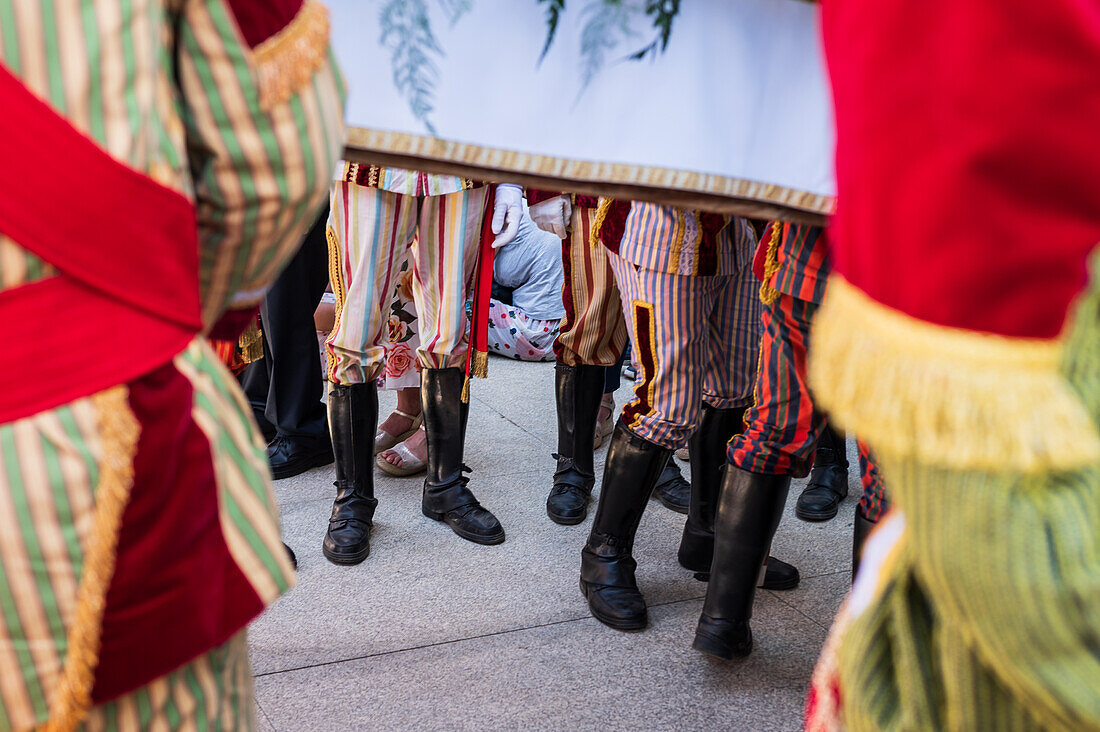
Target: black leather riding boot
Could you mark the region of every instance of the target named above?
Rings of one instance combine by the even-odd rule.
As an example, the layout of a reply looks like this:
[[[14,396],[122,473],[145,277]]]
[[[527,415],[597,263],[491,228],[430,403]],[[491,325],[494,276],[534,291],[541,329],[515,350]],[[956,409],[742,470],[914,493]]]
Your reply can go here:
[[[554,475],[554,484],[546,503],[547,515],[556,523],[566,525],[580,524],[587,516],[587,507],[595,480],[593,439],[605,381],[605,367],[586,365],[571,366],[558,362],[556,366],[556,394],[558,429],[557,469]]]
[[[499,544],[505,540],[504,530],[495,516],[481,505],[467,486],[469,479],[464,475],[463,454],[468,405],[462,403],[461,396],[465,375],[461,368],[423,369],[421,388],[425,432],[427,440],[427,469],[422,498],[422,512],[429,518],[447,523],[458,536],[478,544]]]
[[[323,555],[335,564],[354,565],[364,560],[369,555],[369,534],[377,502],[373,488],[373,439],[377,427],[378,409],[376,384],[372,382],[345,386],[333,385],[329,393],[327,403],[329,425],[336,466],[336,483],[337,493],[323,545]]]
[[[790,476],[756,474],[727,465],[722,487],[715,527],[715,552],[707,594],[693,645],[696,650],[724,659],[748,655],[752,648],[752,635],[749,625],[756,585],[784,507],[790,483]]]
[[[801,494],[796,504],[796,515],[801,519],[809,521],[823,521],[831,519],[836,516],[841,502],[848,494],[848,466],[845,437],[844,433],[834,430],[827,422],[816,447],[814,464],[806,487]]]
[[[689,507],[678,555],[680,566],[699,574],[709,574],[714,546],[714,522],[722,480],[722,470],[727,460],[726,453],[729,440],[743,429],[744,408],[718,409],[704,402],[701,409],[699,426],[689,440],[689,460],[691,471],[691,490]]]
[[[671,454],[670,450],[645,440],[631,432],[620,420],[616,425],[608,451],[597,510],[590,535],[582,553],[580,586],[594,617],[602,623],[621,630],[640,630],[648,624],[646,605],[635,579],[636,562],[631,554],[636,531],[653,488]]]
[[[691,472],[691,501],[678,554],[680,565],[696,573],[694,578],[708,582],[714,548],[714,523],[727,455],[728,441],[743,430],[744,408],[718,409],[704,402],[699,426],[689,444]],[[790,590],[798,586],[801,577],[796,567],[770,556],[766,560],[765,571],[759,587],[771,590]]]

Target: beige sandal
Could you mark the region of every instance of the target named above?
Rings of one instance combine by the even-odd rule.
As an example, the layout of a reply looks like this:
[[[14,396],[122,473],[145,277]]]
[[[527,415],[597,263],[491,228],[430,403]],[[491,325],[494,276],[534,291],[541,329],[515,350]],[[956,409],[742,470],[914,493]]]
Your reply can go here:
[[[380,453],[376,458],[376,465],[383,471],[390,475],[397,477],[407,477],[426,471],[426,461],[421,460],[409,450],[402,441],[390,449],[399,455],[402,461],[401,465],[395,465],[385,460]]]
[[[410,429],[399,435],[394,435],[379,428],[374,441],[374,454],[376,455],[385,450],[392,448],[415,434],[423,422],[423,414],[415,415],[409,414],[399,409],[394,409],[392,413],[405,417],[413,421]]]
[[[595,432],[593,449],[597,450],[612,433],[615,427],[615,403],[613,395],[606,394],[601,401],[601,410],[605,408],[609,410],[609,415],[606,420],[601,421],[598,419]]]

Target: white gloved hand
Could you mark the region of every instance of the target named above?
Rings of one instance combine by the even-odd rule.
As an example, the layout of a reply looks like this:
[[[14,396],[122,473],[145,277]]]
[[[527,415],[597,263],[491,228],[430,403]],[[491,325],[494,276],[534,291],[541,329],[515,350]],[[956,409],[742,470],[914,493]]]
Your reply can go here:
[[[572,214],[572,209],[569,195],[561,195],[546,200],[531,206],[529,210],[530,217],[539,228],[554,234],[563,239],[567,236]]]
[[[499,184],[496,189],[491,226],[493,234],[497,236],[491,245],[495,249],[502,247],[510,243],[516,238],[523,212],[522,190],[520,186],[512,184]]]

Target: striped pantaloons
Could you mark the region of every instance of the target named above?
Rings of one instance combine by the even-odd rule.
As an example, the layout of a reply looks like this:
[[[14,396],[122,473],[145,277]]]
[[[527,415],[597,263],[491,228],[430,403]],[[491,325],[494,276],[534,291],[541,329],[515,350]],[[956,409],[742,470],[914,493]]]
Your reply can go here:
[[[378,376],[385,359],[391,302],[401,263],[411,253],[413,272],[412,291],[417,313],[420,344],[416,354],[421,367],[437,369],[462,366],[465,361],[469,327],[465,310],[466,294],[472,282],[489,188],[481,187],[438,196],[411,196],[346,182],[334,184],[329,223],[330,275],[337,300],[337,318],[326,345],[329,361],[329,379],[336,385],[366,383]]]

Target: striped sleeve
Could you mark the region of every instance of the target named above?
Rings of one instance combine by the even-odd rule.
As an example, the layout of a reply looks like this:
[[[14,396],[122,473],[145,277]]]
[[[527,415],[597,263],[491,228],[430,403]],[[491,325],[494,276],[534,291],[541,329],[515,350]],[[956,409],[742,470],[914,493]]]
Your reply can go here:
[[[328,15],[321,3],[309,0],[285,29],[252,49],[243,37],[227,0],[189,0],[182,8],[177,61],[201,238],[201,268],[204,322],[210,327],[227,309],[254,306],[294,251],[327,195],[331,172],[344,142],[343,112],[344,86],[328,45]]]

